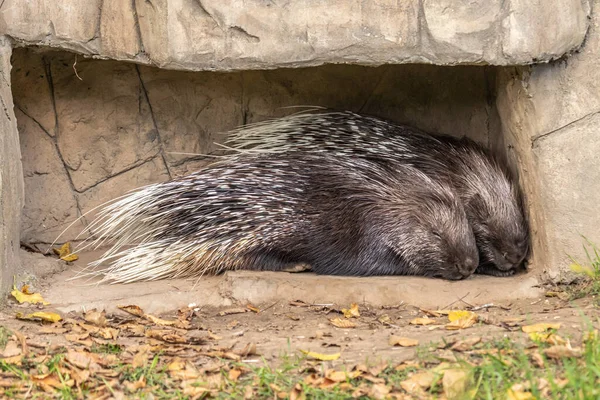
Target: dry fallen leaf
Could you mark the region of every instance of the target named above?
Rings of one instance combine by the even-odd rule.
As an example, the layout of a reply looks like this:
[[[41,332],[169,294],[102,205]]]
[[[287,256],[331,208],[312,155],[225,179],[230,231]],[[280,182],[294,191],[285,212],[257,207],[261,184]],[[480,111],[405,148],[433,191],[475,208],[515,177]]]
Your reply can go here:
[[[89,323],[97,326],[102,327],[106,326],[107,322],[105,310],[100,312],[95,310],[90,310],[92,311],[87,311],[85,314],[85,321],[89,322]]]
[[[135,316],[141,317],[145,316],[143,311],[139,306],[135,305],[130,305],[126,306],[118,306],[118,308]]]
[[[332,318],[334,319],[330,319],[331,324],[339,328],[355,328],[356,324],[351,321],[342,319],[340,318]]]
[[[396,335],[391,335],[389,339],[389,344],[390,346],[411,347],[417,346],[420,342],[418,340],[404,337],[394,336]]]
[[[385,399],[391,390],[391,389],[384,384],[376,384],[371,387],[371,389],[369,392],[369,397],[375,399],[379,400],[381,399]]]
[[[342,312],[345,318],[356,318],[360,317],[359,309],[358,308],[358,304],[354,303],[352,303],[349,309],[342,309]]]
[[[260,309],[256,307],[249,303],[246,307],[251,311],[255,313],[259,313],[260,311]]]
[[[468,389],[472,384],[468,370],[461,368],[450,368],[443,371],[442,386],[447,399],[449,400],[458,399],[471,399],[475,397],[475,392]]]
[[[420,396],[424,395],[424,390],[426,390],[432,385],[434,380],[436,376],[432,371],[424,371],[426,372],[417,373],[413,374],[407,379],[401,382],[400,385],[407,392],[412,395]]]
[[[40,293],[30,294],[26,285],[24,288],[26,292],[17,289],[16,286],[13,286],[13,290],[11,292],[12,296],[20,303],[24,303],[26,302],[32,304],[39,304],[48,305],[51,303],[46,302],[42,297]]]
[[[465,329],[470,327],[476,323],[478,319],[478,315],[470,311],[451,311],[448,316],[450,323],[445,326],[447,330],[452,330]]]
[[[54,323],[62,320],[61,316],[55,313],[49,312],[36,312],[29,314],[25,315],[19,312],[15,314],[17,319],[26,320],[40,321],[52,322]]]
[[[85,370],[86,369],[92,372],[99,371],[101,368],[96,361],[94,356],[92,354],[82,351],[76,351],[72,349],[69,349],[65,358],[68,362],[77,367]]]
[[[530,325],[524,326],[522,327],[522,331],[526,333],[537,332],[544,332],[551,329],[556,330],[560,329],[561,325],[560,323],[539,323],[537,324]]]
[[[220,316],[224,316],[234,314],[247,313],[245,312],[250,311],[246,308],[232,308],[230,309],[224,310],[219,312],[218,315]]]
[[[437,322],[435,320],[428,318],[416,318],[410,321],[411,326],[412,325],[429,325],[434,324]]]
[[[463,310],[455,310],[448,313],[448,318],[450,322],[454,322],[458,320],[472,318],[474,315],[476,318],[476,314],[474,312]]]
[[[561,337],[551,332],[530,332],[528,335],[532,341],[546,343],[554,345],[563,345],[567,342]]]
[[[228,374],[228,379],[234,382],[237,382],[238,380],[238,379],[242,373],[243,372],[239,369],[235,368],[236,369],[231,369]]]
[[[168,343],[179,344],[187,343],[187,339],[179,335],[175,331],[169,330],[150,330],[145,331],[146,338],[147,337],[164,341]]]
[[[526,400],[535,399],[535,398],[532,393],[520,390],[516,390],[511,388],[507,392],[506,400]]]
[[[299,350],[309,358],[316,359],[322,361],[333,361],[339,359],[342,353],[326,354],[319,353],[303,350]]]
[[[465,340],[460,340],[454,343],[450,348],[452,350],[461,352],[471,350],[473,346],[481,342],[481,337],[471,337],[473,338],[463,339]]]
[[[58,255],[60,259],[65,260],[63,261],[70,262],[75,261],[79,258],[76,254],[72,254],[71,251],[70,242],[66,242],[64,245],[59,248],[53,248],[54,253]]]
[[[543,351],[545,355],[550,358],[557,359],[569,357],[573,357],[577,358],[582,356],[582,351],[580,347],[573,348],[569,344],[565,345],[555,345],[548,348]]]

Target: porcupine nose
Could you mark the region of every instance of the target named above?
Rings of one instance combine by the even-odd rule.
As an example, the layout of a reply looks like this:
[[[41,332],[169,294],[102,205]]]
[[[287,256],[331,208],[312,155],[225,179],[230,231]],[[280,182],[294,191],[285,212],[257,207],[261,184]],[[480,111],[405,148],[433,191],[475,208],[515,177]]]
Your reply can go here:
[[[466,278],[473,274],[473,273],[477,266],[475,260],[470,257],[466,257],[463,263],[458,263],[457,266],[458,272],[464,277],[462,278]]]

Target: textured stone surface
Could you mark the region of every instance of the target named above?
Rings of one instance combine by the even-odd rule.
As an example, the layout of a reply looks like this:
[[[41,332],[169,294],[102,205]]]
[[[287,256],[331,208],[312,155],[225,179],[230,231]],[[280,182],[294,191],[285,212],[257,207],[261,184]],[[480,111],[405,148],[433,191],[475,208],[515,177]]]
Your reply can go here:
[[[550,279],[569,279],[568,268],[571,256],[582,262],[586,261],[583,235],[596,244],[600,244],[600,218],[597,212],[597,200],[600,195],[600,170],[598,126],[600,109],[599,65],[600,23],[600,1],[594,0],[590,32],[581,51],[564,61],[522,69],[504,70],[499,80],[498,107],[504,126],[504,135],[518,155],[520,167],[529,196],[529,207],[533,222],[536,265],[541,265]]]
[[[95,0],[82,3],[75,0],[4,0],[0,10],[0,33],[4,32],[22,43],[48,46],[76,51],[84,54],[137,62],[172,69],[199,70],[264,69],[321,65],[327,63],[350,63],[368,65],[421,62],[445,65],[478,63],[495,65],[524,64],[555,59],[576,48],[583,42],[587,27],[585,18],[589,12],[588,0],[486,0],[466,1],[456,0],[360,0],[319,2],[311,0],[283,1],[247,0],[243,2],[228,0],[164,0],[142,1]]]
[[[169,71],[111,61],[80,60],[76,67],[80,80],[71,66],[72,54],[54,52],[42,54],[32,50],[17,49],[13,58],[14,67],[13,79],[25,169],[26,195],[22,239],[27,242],[52,242],[67,225],[94,207],[119,196],[131,189],[191,172],[206,164],[206,158],[193,156],[215,150],[214,142],[222,139],[220,133],[245,123],[295,112],[298,105],[313,105],[360,111],[434,131],[471,137],[487,145],[490,136],[489,117],[493,104],[489,102],[489,77],[492,71],[476,67],[398,66],[368,67],[333,65],[315,68],[229,73]],[[78,222],[60,240],[71,240],[79,234],[83,226]],[[94,216],[92,212],[81,221],[84,225]]]
[[[10,59],[12,50],[8,39],[0,36],[0,293],[5,293],[12,283],[12,277],[15,271],[20,267],[19,254],[21,212],[23,197],[23,174],[20,159],[19,141],[16,118],[13,109],[13,103],[11,91],[11,70]]]

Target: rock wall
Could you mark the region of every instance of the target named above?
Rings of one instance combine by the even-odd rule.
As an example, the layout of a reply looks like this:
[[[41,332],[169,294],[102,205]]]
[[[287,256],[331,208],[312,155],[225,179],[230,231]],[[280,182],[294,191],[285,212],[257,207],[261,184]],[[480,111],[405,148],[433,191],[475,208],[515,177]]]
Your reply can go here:
[[[591,27],[582,50],[573,56],[559,62],[527,68],[505,69],[498,81],[498,110],[504,124],[505,137],[509,139],[519,157],[520,168],[528,191],[536,244],[536,265],[543,265],[548,278],[555,280],[570,277],[567,272],[571,256],[583,263],[587,260],[583,248],[584,236],[600,246],[600,215],[596,202],[600,195],[600,136],[598,130],[600,123],[600,35],[600,0],[593,0]]]
[[[442,65],[470,64],[511,65],[550,61],[581,46],[586,31],[589,0],[422,0],[405,1],[383,0],[318,1],[314,0],[137,0],[129,1],[107,0],[5,0],[0,3],[0,34],[5,33],[23,45],[39,45],[74,51],[82,54],[153,65],[168,69],[199,70],[233,70],[315,66],[330,63],[344,63],[374,65],[420,62]]]
[[[13,104],[11,90],[10,69],[11,71],[10,60],[12,50],[10,41],[5,37],[0,37],[0,293],[6,293],[12,283],[12,277],[19,267],[19,235],[21,220],[21,212],[23,197],[23,175],[21,167],[19,144],[19,140],[15,115],[13,111]]]
[[[493,101],[493,68],[472,67],[398,66],[367,67],[353,66],[327,66],[315,68],[227,73],[169,71],[113,61],[81,60],[74,66],[75,56],[71,53],[44,52],[33,49],[18,49],[14,51],[12,77],[16,112],[21,140],[25,181],[25,204],[21,240],[30,243],[51,243],[66,226],[95,207],[132,189],[188,172],[203,164],[202,159],[188,154],[207,153],[213,149],[214,135],[242,124],[296,112],[287,106],[314,105],[359,111],[414,125],[427,130],[468,136],[486,144],[497,135]],[[72,240],[83,231],[93,212],[65,232],[64,240]]]

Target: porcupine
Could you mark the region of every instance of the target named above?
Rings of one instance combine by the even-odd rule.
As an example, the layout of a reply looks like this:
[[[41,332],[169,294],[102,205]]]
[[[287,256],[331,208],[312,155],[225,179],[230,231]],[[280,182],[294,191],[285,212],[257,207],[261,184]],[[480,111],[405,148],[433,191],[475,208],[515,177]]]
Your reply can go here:
[[[237,269],[278,271],[302,263],[309,264],[317,274],[346,275],[419,275],[457,280],[470,276],[478,265],[478,255],[473,234],[459,198],[450,186],[438,183],[411,166],[400,166],[393,172],[369,161],[332,156],[288,153],[284,155],[241,155],[213,163],[206,168],[181,178],[148,186],[105,207],[92,225],[99,236],[93,244],[101,244],[105,238],[112,238],[114,244],[92,268],[109,261],[107,269],[94,272],[104,275],[103,281],[125,283],[135,281],[179,277],[191,277]],[[132,249],[122,249],[128,243],[137,243]]]
[[[435,179],[446,179],[452,183],[463,200],[463,204],[475,235],[480,255],[480,265],[476,273],[498,276],[512,275],[523,263],[529,251],[529,233],[522,197],[518,185],[503,161],[470,139],[464,138],[460,139],[445,135],[433,135],[412,127],[396,124],[383,119],[346,111],[327,111],[300,113],[290,116],[247,125],[229,132],[225,145],[235,154],[241,152],[268,153],[280,153],[288,150],[318,152],[342,155],[350,155],[373,161],[393,169],[400,163],[409,163],[425,172]]]

